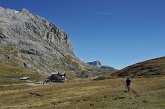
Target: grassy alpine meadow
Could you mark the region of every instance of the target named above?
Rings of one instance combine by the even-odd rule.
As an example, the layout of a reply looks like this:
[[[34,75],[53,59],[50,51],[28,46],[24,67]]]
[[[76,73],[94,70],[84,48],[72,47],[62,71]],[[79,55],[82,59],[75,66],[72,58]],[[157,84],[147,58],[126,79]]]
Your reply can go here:
[[[37,74],[39,73],[33,72],[31,70],[23,68],[23,67],[14,66],[12,65],[8,65],[1,62],[0,63],[0,85],[4,85],[15,84],[19,84],[23,82],[24,81],[22,81],[18,78],[25,76],[31,77],[30,78],[30,80],[34,82],[36,81],[43,80],[44,78],[44,76],[42,75]]]
[[[124,84],[125,78],[113,79],[94,81],[89,80],[85,79],[76,79],[65,83],[59,84],[53,84],[37,87],[30,88],[26,88],[22,89],[18,87],[18,90],[14,92],[5,92],[4,94],[0,93],[0,109],[164,109],[165,107],[164,100],[165,102],[165,77],[157,77],[153,78],[136,78],[132,79],[131,90],[130,92],[127,91]]]

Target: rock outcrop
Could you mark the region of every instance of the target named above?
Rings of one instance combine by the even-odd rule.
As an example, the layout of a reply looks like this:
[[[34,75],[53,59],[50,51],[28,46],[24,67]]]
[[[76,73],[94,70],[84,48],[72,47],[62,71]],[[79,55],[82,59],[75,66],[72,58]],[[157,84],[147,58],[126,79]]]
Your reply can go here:
[[[4,61],[5,58],[9,63],[13,61],[9,61],[11,60],[15,60],[19,64],[25,67],[35,69],[40,72],[47,73],[54,71],[72,71],[74,72],[79,71],[88,67],[88,65],[81,61],[74,55],[72,46],[69,39],[68,35],[62,30],[53,24],[48,22],[48,21],[43,18],[33,14],[28,11],[29,10],[24,9],[17,11],[11,9],[7,9],[0,7],[0,50],[4,52],[2,53],[1,51],[0,56],[0,60]],[[5,53],[5,49],[10,49],[9,51]],[[13,51],[12,54],[8,52]]]
[[[95,61],[91,62],[88,62],[88,64],[93,66],[96,67],[101,67],[102,66],[100,61]]]
[[[109,66],[103,65],[102,65],[100,61],[92,61],[94,62],[90,62],[86,63],[97,68],[99,68],[105,70],[111,70],[112,72],[116,72],[118,70],[114,68]]]

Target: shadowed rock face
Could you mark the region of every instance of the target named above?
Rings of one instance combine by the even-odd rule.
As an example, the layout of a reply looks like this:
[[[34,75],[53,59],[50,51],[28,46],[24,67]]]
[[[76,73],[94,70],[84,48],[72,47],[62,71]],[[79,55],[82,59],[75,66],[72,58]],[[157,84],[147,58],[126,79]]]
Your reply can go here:
[[[85,68],[86,64],[77,59],[73,53],[72,48],[68,35],[63,31],[53,24],[48,22],[47,20],[36,15],[34,15],[25,9],[18,11],[7,9],[0,7],[0,47],[3,48],[9,47],[14,49],[19,55],[18,54],[19,58],[18,62],[23,64],[28,63],[33,69],[37,69],[39,71],[46,72],[50,72],[56,70],[64,70],[64,71],[68,70],[77,71]],[[5,54],[0,54],[0,55],[4,55]],[[1,60],[3,60],[2,57]]]

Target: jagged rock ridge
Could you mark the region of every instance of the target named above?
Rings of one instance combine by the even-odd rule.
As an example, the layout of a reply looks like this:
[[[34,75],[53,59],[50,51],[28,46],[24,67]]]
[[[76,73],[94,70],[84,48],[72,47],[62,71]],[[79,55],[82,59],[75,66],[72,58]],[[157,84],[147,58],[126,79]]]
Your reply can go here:
[[[53,24],[48,22],[48,21],[43,18],[38,16],[39,15],[34,15],[27,10],[25,9],[19,10],[21,11],[16,11],[11,9],[7,9],[0,7],[0,49],[13,48],[11,49],[17,52],[17,59],[15,59],[16,57],[11,54],[6,53],[5,55],[9,56],[10,60],[14,59],[18,61],[18,63],[26,67],[36,69],[39,71],[44,72],[50,72],[58,70],[67,71],[78,71],[86,68],[87,66],[84,62],[80,61],[74,54],[72,48],[68,35],[63,31]],[[4,54],[0,53],[0,60],[4,60]]]

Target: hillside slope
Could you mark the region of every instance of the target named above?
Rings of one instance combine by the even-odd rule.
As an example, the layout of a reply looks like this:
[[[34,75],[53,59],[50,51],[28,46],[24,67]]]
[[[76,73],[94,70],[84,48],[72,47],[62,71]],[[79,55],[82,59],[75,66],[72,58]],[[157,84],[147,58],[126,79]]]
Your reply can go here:
[[[0,63],[0,84],[2,85],[11,84],[9,85],[22,83],[26,83],[29,81],[21,81],[20,78],[26,76],[30,77],[30,81],[34,83],[45,79],[47,77],[43,77],[45,76],[38,73],[36,72],[38,71],[33,71],[29,69],[25,69],[24,67],[20,67],[20,66],[15,64],[15,65],[6,64],[1,62]]]
[[[165,57],[162,57],[158,58],[142,62],[129,66],[123,69],[118,71],[117,73],[116,73],[112,75],[123,76],[121,77],[126,76],[134,77],[139,76],[149,77],[158,76],[165,75]]]

